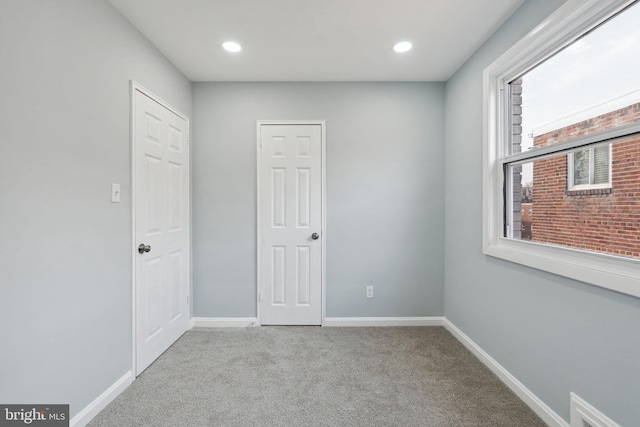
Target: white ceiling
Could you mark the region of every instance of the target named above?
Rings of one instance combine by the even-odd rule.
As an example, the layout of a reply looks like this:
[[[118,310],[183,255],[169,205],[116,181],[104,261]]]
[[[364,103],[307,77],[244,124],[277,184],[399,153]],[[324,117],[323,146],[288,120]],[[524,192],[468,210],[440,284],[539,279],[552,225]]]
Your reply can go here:
[[[446,81],[493,32],[522,4],[524,0],[179,0],[111,0],[109,1],[192,81]],[[235,40],[244,47],[241,53],[229,54],[220,47],[225,40]],[[401,39],[413,42],[413,49],[404,55],[394,52],[391,47]]]

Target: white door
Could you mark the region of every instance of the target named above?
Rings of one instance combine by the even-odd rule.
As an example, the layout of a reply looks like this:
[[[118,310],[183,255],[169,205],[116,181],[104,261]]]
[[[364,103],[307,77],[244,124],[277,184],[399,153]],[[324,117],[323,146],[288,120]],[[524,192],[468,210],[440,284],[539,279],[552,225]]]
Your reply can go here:
[[[189,287],[189,124],[187,119],[180,116],[136,89],[134,95],[134,176],[135,284],[135,312],[136,376],[145,369],[187,330],[189,322],[188,295]]]
[[[259,185],[260,215],[259,298],[261,323],[265,325],[321,325],[322,319],[322,124],[291,125],[281,124],[260,124],[260,181]]]

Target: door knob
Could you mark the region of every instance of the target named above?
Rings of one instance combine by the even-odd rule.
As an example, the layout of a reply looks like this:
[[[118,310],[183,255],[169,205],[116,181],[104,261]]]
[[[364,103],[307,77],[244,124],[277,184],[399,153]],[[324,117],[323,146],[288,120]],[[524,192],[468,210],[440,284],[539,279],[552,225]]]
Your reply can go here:
[[[146,252],[150,252],[151,248],[150,245],[146,245],[142,243],[138,246],[138,251],[141,255],[142,254]]]
[[[317,233],[313,233],[311,236],[311,237],[313,240],[317,240],[319,238],[319,234]]]

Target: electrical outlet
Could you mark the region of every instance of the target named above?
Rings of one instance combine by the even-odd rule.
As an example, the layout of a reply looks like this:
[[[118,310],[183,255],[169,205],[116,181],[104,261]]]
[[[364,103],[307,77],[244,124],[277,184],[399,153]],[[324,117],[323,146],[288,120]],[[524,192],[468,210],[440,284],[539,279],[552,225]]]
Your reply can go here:
[[[366,298],[370,299],[373,298],[374,298],[374,291],[373,286],[366,286]]]
[[[116,183],[113,183],[112,186],[111,195],[111,199],[112,203],[120,203],[121,196],[120,193],[120,185]]]

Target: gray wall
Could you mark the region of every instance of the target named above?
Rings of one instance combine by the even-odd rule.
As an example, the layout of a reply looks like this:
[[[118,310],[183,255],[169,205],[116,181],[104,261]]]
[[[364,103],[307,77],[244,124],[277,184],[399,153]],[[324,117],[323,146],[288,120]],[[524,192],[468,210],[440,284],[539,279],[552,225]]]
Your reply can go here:
[[[256,315],[256,120],[325,119],[327,126],[327,316],[434,316],[443,314],[443,167],[444,85],[440,83],[198,83],[193,85],[194,119],[193,162],[194,238],[194,315],[201,317],[251,317]],[[365,299],[366,284],[375,285],[375,299]]]
[[[129,79],[134,79],[184,112],[191,115],[191,84],[105,0],[15,0],[2,2],[0,17],[0,129],[2,153],[0,160],[0,341],[0,403],[70,403],[73,416],[131,369],[131,258],[129,106]],[[121,183],[122,203],[110,204],[110,183]]]
[[[574,391],[620,424],[626,426],[638,425],[640,418],[640,332],[640,299],[626,296],[482,255],[482,156],[483,139],[482,106],[482,70],[561,4],[558,0],[528,0],[506,23],[446,84],[446,133],[445,152],[446,164],[445,315],[554,410],[567,420],[569,416],[569,392]]]
[[[640,420],[638,374],[640,370],[640,300],[484,256],[481,252],[482,222],[482,69],[562,3],[558,0],[530,0],[446,84],[426,83],[264,84],[194,84],[193,186],[194,222],[194,315],[206,317],[255,316],[256,119],[327,119],[327,291],[329,316],[436,316],[444,314],[562,416],[568,419],[568,393],[573,390],[624,426]],[[129,117],[129,79],[134,79],[191,116],[191,87],[188,81],[104,0],[5,0],[0,18],[0,130],[2,149],[0,160],[0,332],[0,403],[68,402],[74,415],[129,370],[131,353],[131,283]],[[122,204],[109,203],[110,183],[122,184]],[[364,285],[376,286],[376,299],[364,299]]]

